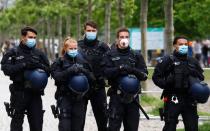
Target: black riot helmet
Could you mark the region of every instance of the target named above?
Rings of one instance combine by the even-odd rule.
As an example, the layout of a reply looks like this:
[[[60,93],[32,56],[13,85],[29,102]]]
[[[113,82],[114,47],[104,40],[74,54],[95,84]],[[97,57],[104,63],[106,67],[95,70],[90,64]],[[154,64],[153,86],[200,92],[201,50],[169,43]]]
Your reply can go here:
[[[191,77],[189,78],[190,88],[189,92],[195,100],[199,103],[206,103],[208,100],[210,94],[210,90],[207,84],[193,77]]]
[[[132,102],[137,95],[140,91],[141,87],[140,86],[140,82],[135,76],[131,75],[127,75],[122,77],[119,79],[119,88],[121,92],[121,94],[122,102],[127,103],[128,103]]]
[[[140,82],[135,76],[131,75],[126,75],[128,76],[122,76],[124,77],[120,78],[119,82],[119,86],[120,90],[124,92],[124,93],[133,94],[137,94],[139,92],[140,88]]]
[[[89,89],[89,85],[87,77],[83,74],[82,73],[74,76],[72,76],[69,78],[68,87],[71,91],[78,95],[84,95]]]
[[[45,88],[48,82],[48,76],[46,72],[44,70],[40,69],[37,69],[33,70],[27,70],[24,72],[25,84],[25,88],[29,88],[34,91],[43,91]]]

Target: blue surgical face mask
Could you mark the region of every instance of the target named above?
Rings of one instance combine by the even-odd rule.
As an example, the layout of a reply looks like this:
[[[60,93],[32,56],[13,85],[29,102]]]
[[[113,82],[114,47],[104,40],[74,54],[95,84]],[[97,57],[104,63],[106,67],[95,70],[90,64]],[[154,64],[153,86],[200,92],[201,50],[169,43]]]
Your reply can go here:
[[[86,35],[85,33],[87,40],[88,40],[92,41],[96,39],[97,35],[97,32],[86,32]]]
[[[30,48],[34,47],[36,44],[36,39],[30,38],[28,38],[26,42],[26,45]]]
[[[179,47],[178,53],[182,55],[184,55],[188,53],[188,46],[184,45],[180,46]]]
[[[67,53],[69,56],[73,58],[77,56],[78,52],[78,50],[76,49],[74,50],[68,50]]]

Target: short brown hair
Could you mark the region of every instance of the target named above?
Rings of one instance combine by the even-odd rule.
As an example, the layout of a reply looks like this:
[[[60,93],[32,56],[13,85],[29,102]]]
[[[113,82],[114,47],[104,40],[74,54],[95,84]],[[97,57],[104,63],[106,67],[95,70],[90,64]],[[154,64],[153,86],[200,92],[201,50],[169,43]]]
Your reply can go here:
[[[22,36],[26,36],[28,31],[35,33],[37,36],[37,31],[33,28],[29,26],[27,26],[21,29],[21,34]]]
[[[117,32],[117,38],[119,38],[119,36],[120,32],[128,32],[130,36],[130,32],[129,32],[128,28],[122,27],[118,29]]]
[[[84,25],[84,31],[86,28],[86,26],[90,26],[96,29],[98,29],[97,24],[93,21],[87,21]]]

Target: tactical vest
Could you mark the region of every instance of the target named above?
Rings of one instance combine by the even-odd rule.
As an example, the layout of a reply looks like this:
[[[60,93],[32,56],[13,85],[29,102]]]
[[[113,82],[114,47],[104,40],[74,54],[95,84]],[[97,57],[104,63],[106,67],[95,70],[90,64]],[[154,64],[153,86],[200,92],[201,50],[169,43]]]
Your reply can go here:
[[[36,49],[28,51],[24,51],[24,49],[22,49],[19,47],[15,48],[14,48],[11,50],[13,55],[9,58],[11,60],[11,64],[17,64],[24,63],[30,60],[32,57],[37,60],[37,63],[41,62],[41,58],[40,54],[36,51]],[[9,78],[15,82],[23,82],[24,80],[24,72],[22,72],[13,76],[9,76],[11,77]]]
[[[127,65],[131,67],[135,67],[136,66],[137,58],[137,54],[132,50],[128,53],[123,54],[123,53],[118,52],[117,50],[113,50],[109,55],[110,60],[111,59],[113,67],[119,67],[121,65]],[[118,88],[118,82],[115,82],[119,80],[118,79],[117,77],[116,79],[108,80],[109,84],[113,86],[112,87],[116,88],[117,86]]]
[[[183,88],[187,89],[188,87],[188,78],[189,76],[188,72],[189,74],[188,69],[188,57],[186,61],[182,61],[178,59],[174,56],[171,55],[170,58],[173,62],[174,71],[175,79],[175,83],[174,88]]]
[[[123,54],[116,51],[115,51],[111,53],[110,56],[112,62],[115,67],[119,67],[121,65],[127,65],[131,67],[135,67],[136,66],[137,58],[137,57],[134,51],[130,51],[129,53]]]
[[[83,97],[83,95],[80,95],[76,94],[68,89],[68,81],[70,77],[71,76],[67,77],[65,77],[67,78],[62,80],[64,81],[57,82],[59,81],[55,81],[55,85],[58,87],[56,93],[55,92],[55,97],[57,100],[59,96],[67,95],[71,96],[72,99],[77,100],[81,100]],[[87,64],[86,62],[85,64],[85,60],[80,56],[78,56],[74,59],[76,60],[71,61],[64,57],[62,58],[58,58],[58,64],[61,71],[63,71],[70,67],[74,65],[80,67],[80,68],[84,68],[90,70]]]
[[[96,77],[96,78],[101,77],[103,73],[102,72],[101,66],[100,64],[100,60],[101,62],[103,57],[104,57],[106,50],[103,46],[103,42],[101,42],[99,41],[96,45],[92,47],[92,46],[90,47],[84,44],[84,42],[81,44],[80,45],[79,49],[81,54],[82,54],[85,59],[90,63],[93,69],[93,72]]]
[[[81,57],[77,56],[75,60],[71,61],[64,57],[65,58],[59,58],[58,61],[59,68],[63,71],[70,67],[74,65],[80,67],[80,68],[84,68],[90,70],[86,62],[86,65],[85,62],[82,61],[86,61],[80,56]],[[62,83],[56,84],[57,86],[63,84],[61,85],[66,85],[67,81],[68,80],[63,80]],[[56,83],[58,83],[57,81]]]

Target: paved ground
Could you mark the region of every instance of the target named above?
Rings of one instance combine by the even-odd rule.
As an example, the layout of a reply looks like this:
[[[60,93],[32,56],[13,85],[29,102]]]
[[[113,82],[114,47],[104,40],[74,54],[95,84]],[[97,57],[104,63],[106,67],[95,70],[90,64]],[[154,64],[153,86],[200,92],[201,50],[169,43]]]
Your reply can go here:
[[[55,103],[54,96],[55,88],[53,80],[49,79],[49,82],[45,92],[45,96],[43,96],[43,102],[44,108],[46,111],[44,115],[44,122],[43,131],[57,131],[58,119],[54,119],[53,115],[51,114],[50,105]],[[12,120],[7,116],[3,103],[5,101],[9,101],[9,96],[10,96],[8,88],[8,86],[10,82],[7,76],[6,78],[0,70],[0,115],[0,131],[9,131],[10,120]],[[144,119],[140,121],[140,123],[139,130],[144,131],[161,131],[162,128],[164,123],[158,120],[146,120]],[[97,131],[96,125],[91,108],[88,106],[87,118],[86,120],[85,131]],[[151,88],[151,87],[155,87],[154,86],[151,81],[148,81],[148,85],[150,88],[151,91],[152,90],[158,90],[158,88]],[[24,131],[28,131],[29,130],[28,127],[27,120],[25,117],[25,121],[23,127],[24,127]],[[203,109],[209,111],[210,104],[209,103],[204,106],[202,106]],[[181,123],[177,126],[180,128],[183,127],[182,122],[180,122]]]

